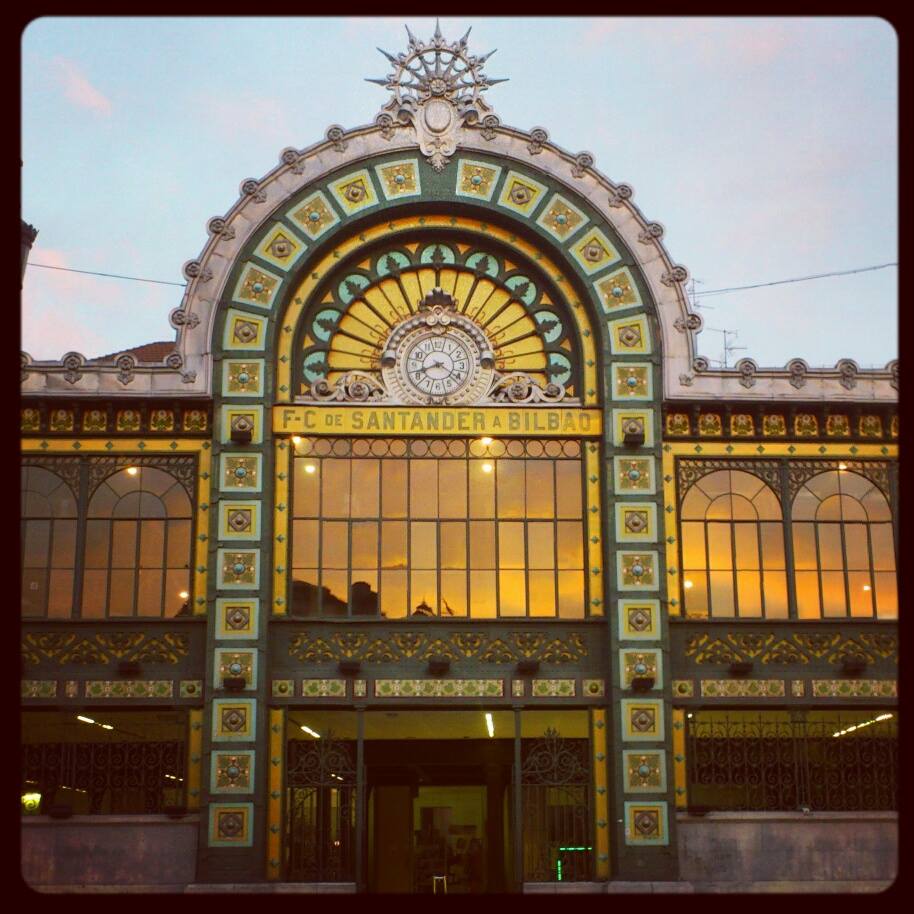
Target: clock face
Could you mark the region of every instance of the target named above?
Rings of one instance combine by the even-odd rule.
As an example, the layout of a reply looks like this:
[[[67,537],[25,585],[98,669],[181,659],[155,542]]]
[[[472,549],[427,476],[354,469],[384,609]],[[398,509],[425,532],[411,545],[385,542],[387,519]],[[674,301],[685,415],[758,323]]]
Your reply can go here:
[[[469,333],[452,321],[448,325],[432,328],[420,326],[408,332],[395,346],[394,364],[381,370],[392,395],[403,402],[421,404],[439,403],[443,405],[475,402],[485,395],[491,384],[494,372],[492,368],[483,368],[480,348]]]
[[[445,334],[429,332],[420,335],[411,341],[404,348],[403,358],[405,362],[405,381],[419,394],[434,398],[452,396],[466,387],[475,374],[475,345],[457,330]]]

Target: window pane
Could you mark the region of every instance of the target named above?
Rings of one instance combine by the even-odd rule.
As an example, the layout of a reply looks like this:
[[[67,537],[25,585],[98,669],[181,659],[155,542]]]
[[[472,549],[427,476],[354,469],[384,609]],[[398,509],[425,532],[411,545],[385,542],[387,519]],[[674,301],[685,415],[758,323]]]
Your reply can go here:
[[[765,486],[764,481],[760,478],[752,473],[738,470],[734,470],[730,472],[730,486],[731,492],[744,498],[750,501],[754,499]]]
[[[164,518],[166,515],[165,507],[161,500],[158,496],[144,492],[140,494],[140,503],[138,517],[145,518]]]
[[[50,574],[48,605],[48,616],[52,618],[68,618],[72,617],[73,597],[73,572],[69,570],[53,570]]]
[[[795,583],[797,596],[798,618],[820,618],[819,590],[818,575],[816,571],[798,571],[795,576]]]
[[[25,523],[25,533],[23,545],[23,563],[25,567],[46,567],[48,563],[48,556],[51,522],[47,520],[30,520]]]
[[[109,522],[102,520],[88,520],[86,526],[85,564],[87,568],[105,568],[108,564],[109,530]]]
[[[470,564],[471,568],[490,569],[495,567],[496,558],[495,539],[495,522],[481,521],[470,521]]]
[[[755,524],[745,523],[734,524],[734,533],[736,549],[736,568],[742,570],[755,569],[759,568],[759,552],[757,528]]]
[[[551,569],[555,567],[555,532],[553,522],[531,522],[527,525],[528,547],[528,559],[530,568],[545,569]]]
[[[733,511],[733,500],[731,494],[727,493],[716,498],[709,504],[705,517],[709,520],[729,520],[734,516]]]
[[[470,573],[470,591],[471,595],[470,614],[472,618],[492,618],[496,617],[495,596],[495,571],[473,570]]]
[[[706,560],[703,523],[689,522],[681,524],[682,550],[682,567],[694,569],[706,567]]]
[[[520,523],[500,522],[499,527],[499,544],[498,567],[504,569],[521,569],[525,567],[524,540],[524,525]]]
[[[731,524],[709,523],[707,527],[710,569],[716,570],[732,569]],[[714,601],[712,597],[712,606]]]
[[[108,609],[109,615],[114,616],[132,615],[134,611],[135,579],[135,570],[115,570],[111,571],[111,591]]]
[[[164,563],[164,546],[165,522],[160,520],[145,520],[140,523],[140,567],[147,568],[162,568]]]
[[[389,569],[407,569],[407,523],[403,521],[383,521],[382,526],[382,567]]]
[[[189,567],[191,560],[191,520],[168,520],[167,565],[172,568],[184,568]]]
[[[112,526],[112,558],[111,562],[112,568],[132,568],[136,566],[137,559],[136,550],[137,521],[113,521]],[[114,587],[112,582],[112,592]]]
[[[148,616],[159,616],[161,612],[163,575],[161,570],[141,569],[139,573],[137,599],[137,611],[139,615]]]
[[[410,527],[410,567],[417,569],[434,569],[438,567],[437,533],[437,524],[433,522],[411,522]],[[413,601],[413,609],[417,601]]]
[[[83,577],[81,617],[100,618],[104,616],[107,596],[107,571],[99,570],[86,570]]]
[[[294,567],[315,567],[318,563],[318,520],[293,520],[292,557],[292,563]]]
[[[51,566],[57,568],[66,568],[73,569],[75,556],[76,520],[56,520],[53,526],[53,532]]]
[[[467,531],[465,522],[445,522],[440,525],[441,545],[441,568],[461,569],[466,568],[466,541]]]
[[[763,578],[764,611],[766,618],[788,618],[788,601],[786,577],[784,572],[765,571]]]
[[[467,461],[454,459],[446,459],[440,461],[438,466],[440,518],[465,518],[467,514]]]
[[[680,514],[683,519],[694,520],[704,520],[710,500],[698,486],[694,485],[687,490],[682,502]]]
[[[345,517],[350,515],[350,461],[346,459],[327,459],[322,462],[321,484],[322,502],[322,514],[326,517]]]
[[[88,515],[91,517],[110,517],[117,502],[119,497],[110,487],[107,483],[101,483],[97,488],[93,494],[88,509]]]
[[[502,459],[496,461],[497,509],[499,518],[521,518],[524,514],[524,492],[525,488],[524,469],[524,461],[520,460]]]
[[[797,570],[814,570],[818,568],[814,525],[810,523],[793,523],[794,552],[794,562]]]
[[[741,571],[737,572],[738,604],[740,617],[761,617],[761,594],[760,590],[761,576],[759,572],[753,571]]]
[[[293,572],[292,591],[292,616],[306,616],[319,614],[319,573],[317,568],[294,568]]]
[[[870,521],[891,521],[891,515],[888,503],[885,497],[878,488],[874,486],[861,500],[863,506]]]
[[[556,489],[557,517],[567,518],[582,517],[581,489],[582,482],[581,465],[581,460],[556,460],[555,464],[556,474]]]
[[[877,572],[875,576],[877,616],[882,619],[895,619],[898,615],[896,577],[894,573]]]
[[[781,513],[780,504],[776,495],[767,485],[763,485],[760,489],[758,493],[753,499],[753,504],[760,519],[781,519]]]
[[[524,615],[526,611],[526,574],[522,571],[499,571],[499,602],[500,616],[515,616]]]
[[[466,592],[467,588],[467,575],[466,571],[441,571],[441,616],[466,616],[467,612]]]
[[[319,514],[319,501],[321,470],[321,461],[314,459],[295,458],[294,463],[293,502],[294,516],[315,516]]]
[[[761,528],[763,568],[768,569],[785,569],[786,565],[785,552],[783,537],[783,529],[781,523],[762,523]]]
[[[377,518],[379,511],[379,460],[362,458],[351,461],[351,482],[352,486],[351,505],[351,516],[360,517]]]
[[[410,515],[414,517],[437,518],[439,513],[438,506],[438,485],[437,474],[438,462],[434,460],[410,460]]]
[[[711,610],[714,617],[724,617],[733,616],[735,611],[734,603],[733,580],[732,571],[711,571],[710,576],[711,598]]]
[[[186,491],[180,483],[176,483],[162,496],[162,500],[165,506],[167,516],[173,518],[188,518],[192,517],[191,503]]]
[[[844,524],[845,545],[848,570],[867,571],[870,566],[867,537],[867,529],[865,524]]]
[[[558,568],[579,569],[584,567],[583,550],[583,526],[581,522],[559,521],[557,525],[557,538]]]
[[[894,542],[892,524],[872,524],[870,528],[872,550],[874,569],[879,570],[895,570]]]
[[[584,575],[582,571],[559,571],[558,579],[559,617],[566,618],[582,619],[585,615],[586,594],[584,580]]]
[[[793,520],[810,520],[815,518],[819,503],[819,499],[804,485],[798,492],[791,507]]]
[[[817,529],[819,540],[820,567],[824,570],[841,570],[844,566],[841,545],[841,537],[840,524],[818,524]]]
[[[352,526],[351,565],[355,568],[372,568],[377,566],[378,560],[378,522],[354,522]]]
[[[495,480],[494,461],[490,460],[468,460],[469,487],[470,517],[489,518],[494,517],[495,511]]]
[[[382,615],[387,618],[402,618],[406,617],[407,601],[407,572],[403,569],[393,571],[381,571],[381,607]]]
[[[399,460],[382,460],[381,465],[382,493],[382,516],[386,518],[405,518],[407,514],[407,462]]]
[[[43,569],[31,569],[25,568],[23,572],[22,597],[21,602],[22,614],[26,616],[44,616],[47,604],[47,587],[48,583],[47,572]]]
[[[697,484],[704,493],[712,500],[719,496],[731,491],[730,471],[726,470],[718,470],[702,477]]]
[[[411,614],[419,616],[436,616],[438,611],[437,576],[436,571],[412,571],[410,576],[411,591],[410,596]]]
[[[684,570],[684,581],[683,588],[686,616],[691,617],[698,617],[705,618],[708,614],[707,574],[703,571]]]
[[[822,587],[823,609],[825,616],[846,616],[845,578],[842,572],[827,571],[822,573]]]
[[[347,615],[348,599],[348,572],[344,570],[329,570],[323,569],[321,575],[321,614],[325,616],[342,617]]]
[[[869,572],[857,572],[848,573],[848,583],[851,615],[869,617],[873,615],[873,602],[872,585]]]
[[[554,573],[547,571],[530,571],[529,576],[530,604],[530,616],[536,616],[551,617],[555,615],[555,586],[556,582]]]
[[[551,518],[555,516],[554,495],[553,462],[546,460],[526,460],[526,496],[527,516],[537,518]]]
[[[343,521],[322,521],[321,564],[323,568],[345,569],[348,565],[348,524]],[[343,596],[346,594],[337,592],[337,596]]]
[[[378,572],[375,568],[369,569],[352,568],[351,574],[350,595],[352,607],[352,614],[360,616],[376,616],[378,612]]]
[[[165,573],[164,600],[164,616],[169,618],[179,615],[191,615],[190,570],[181,568],[172,568]]]

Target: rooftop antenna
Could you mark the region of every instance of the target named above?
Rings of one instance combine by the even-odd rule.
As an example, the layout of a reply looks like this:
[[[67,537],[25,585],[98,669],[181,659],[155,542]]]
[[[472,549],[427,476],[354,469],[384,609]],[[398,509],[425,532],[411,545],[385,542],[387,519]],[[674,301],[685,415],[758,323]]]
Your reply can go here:
[[[709,306],[702,304],[699,300],[699,293],[696,292],[695,283],[703,284],[703,281],[690,277],[686,289],[691,311],[714,310],[714,306]]]
[[[713,360],[725,369],[729,368],[729,357],[733,352],[747,349],[747,347],[733,345],[730,341],[730,337],[738,339],[738,331],[731,331],[726,329],[707,327],[705,329],[722,333],[724,337],[723,354],[723,360]]]

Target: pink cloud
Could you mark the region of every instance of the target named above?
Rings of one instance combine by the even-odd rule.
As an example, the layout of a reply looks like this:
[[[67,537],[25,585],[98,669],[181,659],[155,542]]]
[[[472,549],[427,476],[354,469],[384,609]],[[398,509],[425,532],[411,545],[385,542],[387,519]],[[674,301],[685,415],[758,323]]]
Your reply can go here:
[[[111,101],[93,85],[74,62],[58,55],[52,62],[56,70],[57,78],[63,88],[65,97],[77,107],[87,108],[105,116],[110,116],[112,109]]]
[[[285,107],[279,99],[257,95],[248,90],[228,95],[200,94],[196,101],[203,117],[208,119],[214,128],[226,138],[237,139],[240,124],[246,133],[281,144],[289,145],[290,138],[296,135]]]

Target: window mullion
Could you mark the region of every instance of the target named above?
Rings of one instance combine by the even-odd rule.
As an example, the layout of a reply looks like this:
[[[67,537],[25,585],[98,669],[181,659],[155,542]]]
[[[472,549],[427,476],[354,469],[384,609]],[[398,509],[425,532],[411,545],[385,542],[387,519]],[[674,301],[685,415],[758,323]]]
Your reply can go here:
[[[788,596],[788,619],[793,620],[798,619],[798,606],[795,573],[794,545],[792,531],[792,503],[789,490],[789,466],[787,460],[780,460],[779,465],[780,500],[782,515],[782,526],[784,546],[785,571],[787,580]]]
[[[73,606],[71,612],[71,618],[82,617],[82,595],[85,561],[85,546],[87,534],[88,486],[88,461],[85,457],[80,459],[78,479],[78,490],[76,494],[77,513],[76,522],[76,533],[73,558],[74,562],[73,589]]]

